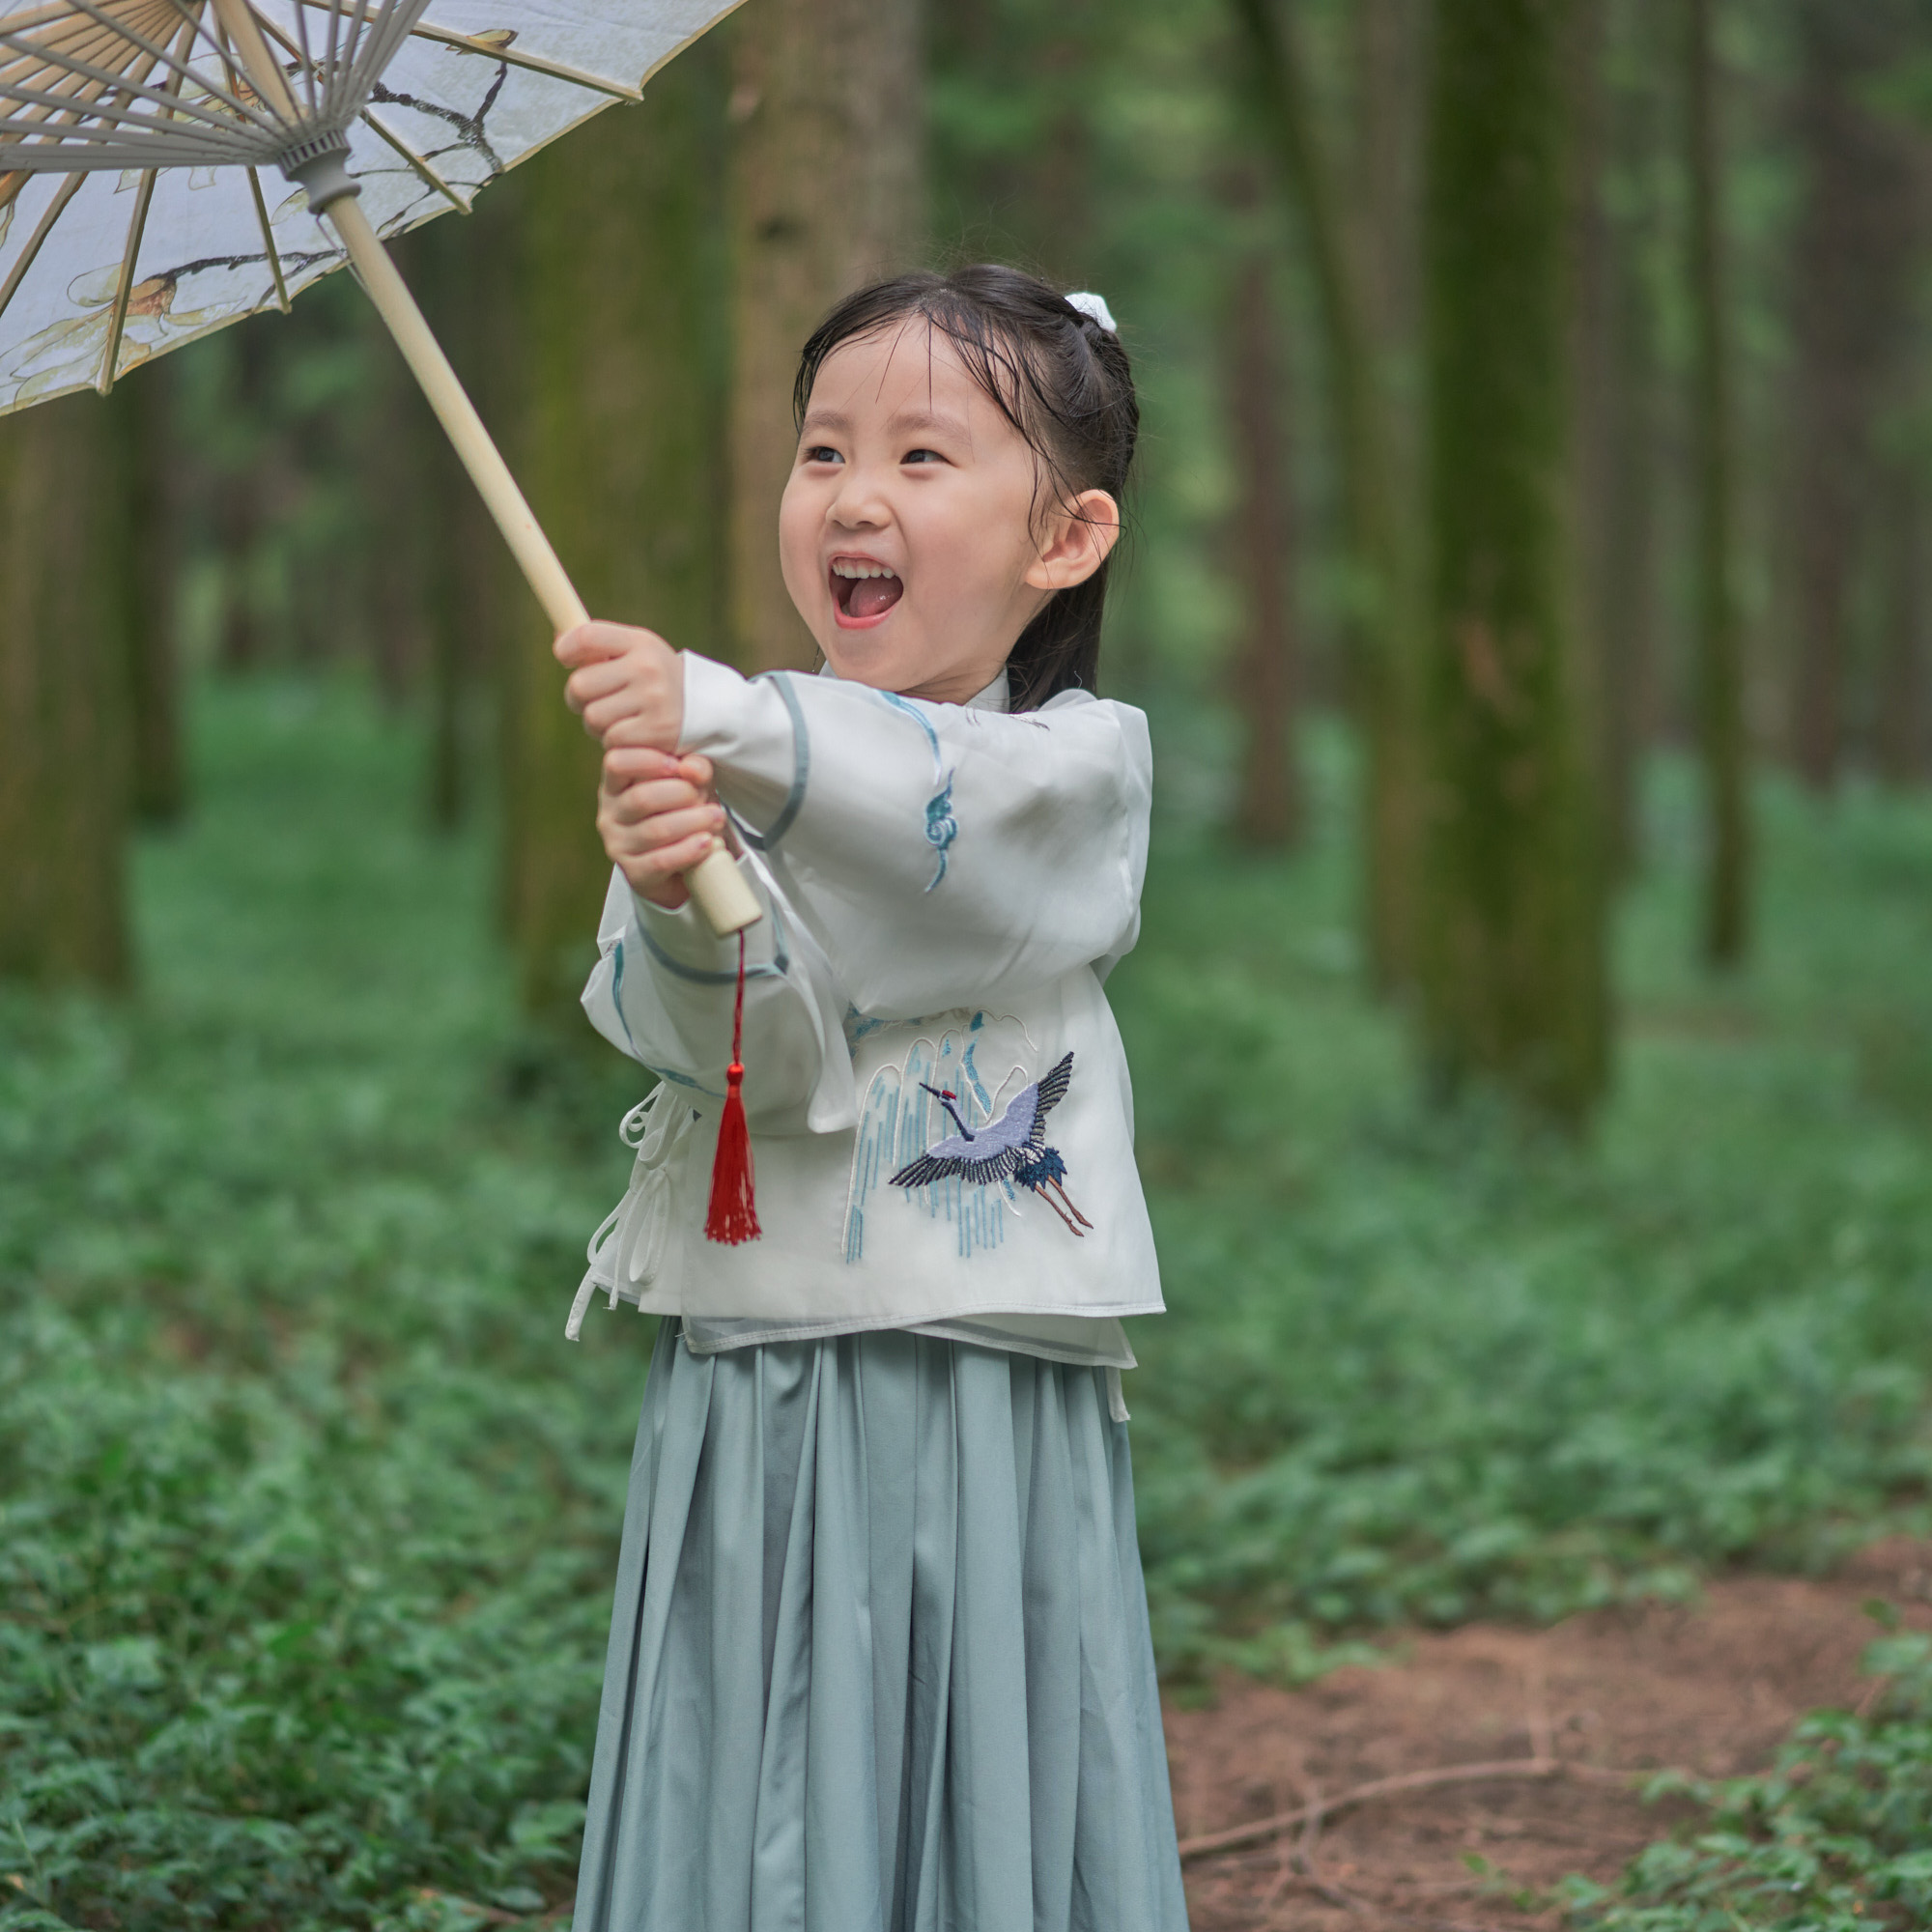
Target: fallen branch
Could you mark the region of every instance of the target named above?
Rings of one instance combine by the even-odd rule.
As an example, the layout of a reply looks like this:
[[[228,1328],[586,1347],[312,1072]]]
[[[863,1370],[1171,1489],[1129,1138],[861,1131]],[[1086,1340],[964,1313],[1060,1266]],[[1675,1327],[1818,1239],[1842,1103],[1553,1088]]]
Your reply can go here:
[[[1402,1774],[1359,1785],[1327,1800],[1318,1800],[1294,1811],[1179,1841],[1179,1858],[1189,1861],[1250,1845],[1293,1830],[1314,1826],[1371,1801],[1451,1785],[1505,1779],[1550,1779],[1564,1777],[1627,1785],[1634,1779],[1658,1776],[1656,1772],[1625,1772],[1579,1764],[1545,1755]]]

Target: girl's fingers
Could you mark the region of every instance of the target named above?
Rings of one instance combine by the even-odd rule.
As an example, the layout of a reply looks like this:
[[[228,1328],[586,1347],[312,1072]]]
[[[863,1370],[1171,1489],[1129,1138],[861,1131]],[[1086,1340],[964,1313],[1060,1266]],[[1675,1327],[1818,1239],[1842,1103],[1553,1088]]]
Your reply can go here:
[[[712,848],[710,834],[699,834],[647,854],[611,856],[638,894],[670,909],[682,904],[688,895],[680,876],[700,862]]]
[[[613,812],[607,815],[602,828],[608,847],[614,844],[633,854],[652,852],[694,836],[716,838],[723,831],[723,818],[717,808],[706,805],[681,810],[656,812],[638,820],[621,819]]]
[[[679,779],[643,781],[606,792],[613,814],[625,822],[634,823],[658,813],[687,810],[707,803],[701,794]]]
[[[639,781],[689,776],[682,768],[685,763],[671,753],[646,747],[625,747],[607,750],[602,762],[603,781],[606,790],[620,790]]]
[[[721,833],[725,819],[722,807],[678,781],[638,785],[609,798],[605,809],[613,824],[636,827],[661,815],[695,815]]]
[[[553,651],[558,662],[574,670],[581,667],[621,657],[634,649],[646,638],[662,645],[664,640],[639,627],[626,626],[600,620],[591,620],[560,635],[554,640]]]
[[[667,845],[696,837],[707,842],[723,834],[723,816],[717,808],[706,805],[689,810],[657,814],[634,827],[635,838],[646,848],[660,850]]]
[[[615,795],[641,781],[680,781],[696,793],[708,794],[713,775],[710,760],[696,756],[680,757],[642,746],[607,749],[602,765],[600,787],[608,795]]]
[[[627,660],[596,663],[573,673],[565,684],[566,702],[584,719],[587,729],[608,729],[611,723],[636,714],[645,706],[646,697]]]

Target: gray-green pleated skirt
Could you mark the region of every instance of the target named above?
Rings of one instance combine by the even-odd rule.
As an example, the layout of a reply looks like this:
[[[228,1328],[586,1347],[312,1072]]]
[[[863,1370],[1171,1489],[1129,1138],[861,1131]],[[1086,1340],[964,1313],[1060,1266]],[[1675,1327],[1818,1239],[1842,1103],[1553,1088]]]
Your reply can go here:
[[[1104,1372],[893,1331],[694,1356],[668,1321],[653,1354],[634,1461],[572,1932],[1185,1932],[1186,1919],[1134,1517],[1126,1427],[1109,1420]]]

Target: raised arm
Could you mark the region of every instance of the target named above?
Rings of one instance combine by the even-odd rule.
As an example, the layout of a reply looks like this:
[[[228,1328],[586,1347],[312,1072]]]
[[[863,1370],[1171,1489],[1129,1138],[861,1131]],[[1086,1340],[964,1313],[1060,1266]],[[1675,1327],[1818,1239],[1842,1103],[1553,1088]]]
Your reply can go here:
[[[712,759],[719,794],[771,863],[849,1002],[868,1016],[910,1017],[1022,993],[1088,963],[1103,969],[1134,943],[1147,845],[1151,766],[1144,716],[1130,707],[1067,693],[1037,712],[1015,715],[907,699],[848,681],[780,672],[753,680],[687,651],[681,749]]]

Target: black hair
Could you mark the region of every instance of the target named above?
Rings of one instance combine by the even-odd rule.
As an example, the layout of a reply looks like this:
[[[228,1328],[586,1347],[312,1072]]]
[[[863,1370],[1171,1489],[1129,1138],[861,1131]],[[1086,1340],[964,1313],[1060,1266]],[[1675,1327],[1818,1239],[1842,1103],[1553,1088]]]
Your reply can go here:
[[[1039,277],[1001,265],[978,265],[945,274],[918,270],[876,282],[846,297],[826,316],[804,346],[794,387],[794,418],[801,427],[819,368],[838,346],[921,317],[951,339],[970,374],[1036,454],[1051,499],[1063,502],[1091,488],[1122,499],[1138,435],[1139,412],[1129,361],[1119,338]],[[1007,661],[1012,710],[1034,709],[1064,689],[1095,689],[1110,557],[1084,582],[1056,591],[1022,632]]]

